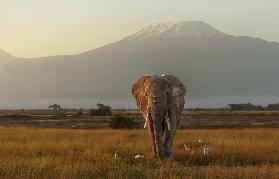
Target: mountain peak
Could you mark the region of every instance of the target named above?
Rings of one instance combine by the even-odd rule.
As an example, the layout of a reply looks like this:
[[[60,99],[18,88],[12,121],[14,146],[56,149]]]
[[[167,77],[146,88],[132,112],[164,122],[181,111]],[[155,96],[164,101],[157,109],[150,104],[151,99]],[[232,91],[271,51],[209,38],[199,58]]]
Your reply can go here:
[[[1,49],[0,50],[0,57],[1,57],[4,58],[2,57],[8,58],[6,57],[11,57],[13,56],[9,53]]]
[[[153,24],[124,39],[125,40],[130,40],[137,39],[135,40],[154,39],[170,39],[190,37],[195,38],[208,38],[225,35],[223,33],[214,28],[208,24],[200,21],[172,21],[170,22],[169,22]]]

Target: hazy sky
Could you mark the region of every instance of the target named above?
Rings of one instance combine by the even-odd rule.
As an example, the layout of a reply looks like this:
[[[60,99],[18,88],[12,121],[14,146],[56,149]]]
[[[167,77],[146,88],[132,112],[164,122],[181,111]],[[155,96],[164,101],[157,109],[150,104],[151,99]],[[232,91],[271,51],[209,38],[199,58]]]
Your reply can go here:
[[[198,20],[206,22],[218,29],[226,33],[237,35],[246,35],[258,37],[273,41],[279,41],[279,4],[278,0],[175,0],[142,0],[138,1],[132,0],[0,0],[0,48],[12,53],[14,56],[28,57],[32,57],[65,54],[73,54],[93,49],[120,39],[143,28],[149,24],[173,20]]]

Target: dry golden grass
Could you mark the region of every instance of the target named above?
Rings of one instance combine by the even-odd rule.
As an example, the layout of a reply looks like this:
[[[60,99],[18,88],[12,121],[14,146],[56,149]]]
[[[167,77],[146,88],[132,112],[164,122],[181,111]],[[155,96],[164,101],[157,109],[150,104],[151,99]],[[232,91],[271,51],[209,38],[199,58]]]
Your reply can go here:
[[[279,115],[279,111],[232,111],[226,110],[212,111],[208,110],[200,111],[193,111],[187,110],[183,112],[184,115],[193,116],[277,116]]]
[[[150,153],[150,146],[148,134],[146,130],[84,130],[62,129],[43,129],[21,128],[0,128],[0,178],[254,178],[279,178],[279,133],[278,129],[253,129],[231,130],[227,129],[211,130],[179,130],[175,140],[174,153],[175,162],[154,160]],[[201,149],[196,145],[198,139],[202,139],[214,145],[208,156],[204,156]],[[195,147],[193,156],[190,152],[185,152],[183,144],[190,144]],[[135,154],[140,154],[146,157],[142,159],[134,159]],[[119,156],[115,161],[114,154],[117,149]]]

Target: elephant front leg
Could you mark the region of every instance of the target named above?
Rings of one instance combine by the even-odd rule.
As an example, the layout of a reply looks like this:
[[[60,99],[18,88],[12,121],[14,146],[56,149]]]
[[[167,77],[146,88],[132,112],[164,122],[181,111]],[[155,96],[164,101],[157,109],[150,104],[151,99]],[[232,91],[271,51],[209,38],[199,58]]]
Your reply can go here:
[[[176,130],[176,116],[174,112],[173,112],[168,116],[169,118],[169,123],[168,125],[166,121],[166,127],[164,133],[163,140],[163,144],[165,149],[165,153],[164,156],[171,159],[172,158],[173,142]],[[169,124],[169,129],[168,127]]]
[[[164,151],[162,141],[162,124],[161,120],[158,120],[154,119],[153,121],[154,131],[155,137],[155,141],[156,151],[157,157],[162,158],[164,153]]]
[[[149,117],[147,118],[148,124],[147,123],[148,127],[148,128],[152,144],[152,148],[153,154],[155,157],[157,154],[155,140],[154,130],[153,123],[152,119]]]

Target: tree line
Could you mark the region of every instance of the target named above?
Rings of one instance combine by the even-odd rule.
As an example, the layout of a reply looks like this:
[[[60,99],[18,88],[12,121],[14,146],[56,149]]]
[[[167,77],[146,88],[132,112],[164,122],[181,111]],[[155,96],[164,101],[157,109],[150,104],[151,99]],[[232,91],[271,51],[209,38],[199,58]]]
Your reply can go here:
[[[279,103],[273,104],[269,104],[266,106],[259,105],[255,105],[250,103],[243,103],[241,104],[230,104],[228,105],[230,110],[235,111],[255,111],[260,110],[258,111],[262,110],[273,111],[278,111],[279,109]]]

